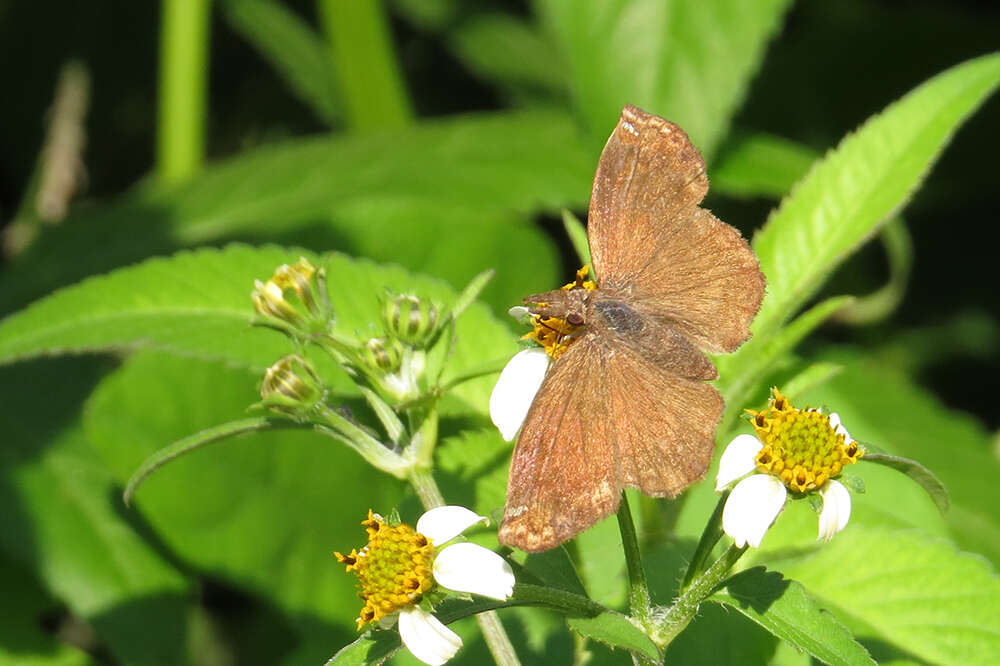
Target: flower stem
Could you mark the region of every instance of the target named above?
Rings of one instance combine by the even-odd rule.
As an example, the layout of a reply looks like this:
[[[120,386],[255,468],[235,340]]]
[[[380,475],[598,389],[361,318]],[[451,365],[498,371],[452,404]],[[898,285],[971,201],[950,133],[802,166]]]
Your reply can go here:
[[[423,506],[427,510],[445,505],[443,497],[435,481],[429,471],[414,468],[411,472],[408,480],[415,491]]]
[[[495,611],[485,611],[476,615],[476,619],[483,634],[484,638],[497,666],[520,666],[520,662],[510,640]],[[409,480],[425,509],[431,509],[445,504],[442,494],[433,477],[428,470],[414,467],[410,473]]]
[[[697,574],[702,571],[705,563],[722,534],[721,522],[724,505],[729,495],[728,489],[720,498],[701,536],[695,552],[689,565],[681,584],[682,591],[688,586]]]
[[[193,175],[201,166],[204,156],[204,141],[206,110],[206,68],[211,12],[210,0],[175,0],[162,3],[157,141],[157,175],[164,182],[179,182]]]
[[[703,573],[694,580],[680,595],[659,622],[651,638],[659,647],[664,648],[686,627],[697,612],[700,605],[727,577],[732,567],[746,550],[746,546],[740,547],[733,545]]]
[[[629,583],[629,594],[630,610],[634,618],[639,621],[642,626],[649,627],[650,613],[650,596],[643,568],[640,550],[634,524],[626,494],[623,492],[617,515],[627,567]]]

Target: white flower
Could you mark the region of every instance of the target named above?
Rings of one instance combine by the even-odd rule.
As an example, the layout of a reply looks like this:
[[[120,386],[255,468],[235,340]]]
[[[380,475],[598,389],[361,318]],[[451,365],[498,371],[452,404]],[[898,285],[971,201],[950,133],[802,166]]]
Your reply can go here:
[[[759,547],[764,535],[784,506],[787,496],[787,491],[781,481],[772,476],[764,474],[755,474],[744,479],[731,491],[723,510],[723,531],[731,537],[737,547],[750,546]]]
[[[519,430],[542,383],[550,363],[550,358],[542,347],[534,347],[519,352],[507,363],[494,388],[490,398],[490,415],[505,441],[512,441]]]
[[[369,541],[365,547],[348,555],[336,553],[337,559],[358,575],[364,605],[357,621],[359,629],[369,622],[377,622],[382,626],[390,626],[397,618],[401,639],[409,651],[426,664],[437,666],[452,658],[462,644],[461,638],[418,604],[426,593],[437,587],[504,600],[512,596],[515,580],[510,564],[495,552],[469,542],[448,543],[471,527],[488,519],[466,508],[458,506],[443,506],[429,510],[420,517],[414,529],[405,524],[391,525],[372,512],[362,524],[368,529]]]
[[[722,524],[724,532],[732,538],[737,547],[759,547],[764,535],[784,507],[790,488],[798,494],[817,492],[822,500],[817,539],[828,540],[847,525],[851,511],[851,499],[846,487],[832,478],[840,473],[845,465],[855,463],[864,453],[863,448],[853,441],[837,414],[826,415],[815,409],[796,409],[775,388],[767,410],[752,413],[751,423],[763,440],[746,433],[733,439],[721,456],[715,489],[720,492],[736,482],[723,509]]]
[[[838,481],[830,479],[819,491],[824,502],[819,517],[819,530],[818,539],[829,541],[838,532],[845,528],[851,515],[851,499],[846,487]]]
[[[398,627],[401,639],[407,648],[417,659],[431,666],[439,666],[451,659],[462,645],[462,639],[429,613],[416,606],[412,606],[399,613]]]

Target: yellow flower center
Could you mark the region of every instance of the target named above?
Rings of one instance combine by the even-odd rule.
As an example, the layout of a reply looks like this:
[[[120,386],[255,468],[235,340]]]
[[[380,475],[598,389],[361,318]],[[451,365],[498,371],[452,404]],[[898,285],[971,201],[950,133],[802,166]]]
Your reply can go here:
[[[774,387],[766,410],[758,412],[747,410],[751,415],[751,422],[763,446],[756,458],[757,470],[777,477],[791,490],[802,493],[818,488],[829,479],[838,475],[846,465],[854,463],[864,455],[864,449],[854,441],[846,442],[844,434],[838,433],[827,415],[815,409],[797,409]]]
[[[534,329],[521,338],[525,340],[533,340],[543,347],[546,353],[555,360],[568,348],[574,339],[573,335],[580,327],[558,317],[543,315],[532,315],[531,322]],[[581,288],[591,291],[598,289],[596,283],[585,279],[590,269],[585,266],[577,271],[575,280],[563,286],[561,290],[570,290],[576,288]]]
[[[373,623],[394,612],[420,602],[424,594],[434,586],[432,571],[434,549],[432,541],[406,524],[390,525],[369,510],[368,519],[362,522],[368,534],[368,544],[359,551],[353,549],[348,556],[335,551],[338,561],[346,565],[346,570],[357,575],[360,585],[359,595],[364,603],[356,622],[359,631],[368,621]]]

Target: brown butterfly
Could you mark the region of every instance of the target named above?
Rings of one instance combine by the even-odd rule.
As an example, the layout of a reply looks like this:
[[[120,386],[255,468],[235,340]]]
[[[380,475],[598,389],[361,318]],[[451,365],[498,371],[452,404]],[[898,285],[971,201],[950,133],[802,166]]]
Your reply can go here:
[[[749,337],[749,325],[761,304],[765,282],[756,256],[739,232],[699,206],[708,189],[704,160],[683,131],[672,122],[627,105],[599,160],[589,210],[588,237],[598,288],[588,290],[579,278],[575,286],[526,297],[536,321],[558,321],[560,334],[570,327],[566,350],[553,361],[528,411],[513,455],[504,518],[498,534],[501,543],[533,552],[555,547],[617,510],[623,487],[635,487],[647,495],[673,497],[704,475],[714,452],[714,432],[724,407],[721,395],[705,381],[717,379],[717,370],[704,353],[732,352]]]

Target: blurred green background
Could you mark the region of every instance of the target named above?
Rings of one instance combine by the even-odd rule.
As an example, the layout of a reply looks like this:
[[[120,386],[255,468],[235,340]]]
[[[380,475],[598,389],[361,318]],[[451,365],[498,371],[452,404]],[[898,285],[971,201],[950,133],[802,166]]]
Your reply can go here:
[[[502,324],[477,314],[502,354],[511,350],[516,328],[501,315],[524,295],[562,284],[579,265],[559,221],[563,207],[584,218],[593,170],[621,103],[671,102],[648,109],[679,122],[706,153],[712,186],[706,206],[750,238],[809,165],[867,119],[936,73],[1000,47],[1000,5],[988,2],[871,2],[727,3],[720,16],[692,11],[664,24],[664,37],[621,7],[654,3],[481,2],[452,0],[390,0],[385,3],[220,1],[210,7],[204,124],[194,102],[194,134],[160,147],[163,8],[158,2],[0,2],[0,89],[5,90],[0,131],[0,218],[8,244],[0,266],[0,313],[5,316],[90,275],[192,247],[244,242],[343,252],[442,278],[456,289],[486,267],[498,270],[483,299]],[[252,400],[260,370],[145,353],[34,360],[1,368],[0,523],[0,664],[318,664],[354,637],[352,583],[329,554],[358,545],[366,507],[418,509],[401,485],[365,468],[347,452],[303,434],[270,434],[200,453],[150,482],[134,511],[119,502],[121,485],[144,455],[190,432],[241,413]],[[835,407],[869,439],[925,462],[948,483],[958,508],[926,529],[996,563],[1000,557],[997,493],[988,470],[995,470],[1000,426],[1000,313],[995,254],[1000,244],[1000,195],[994,163],[1000,144],[1000,98],[993,97],[965,123],[902,215],[904,220],[842,264],[820,295],[869,294],[889,286],[850,321],[829,321],[798,350],[802,357],[840,362],[848,370],[809,398]],[[90,83],[82,159],[86,175],[64,221],[49,226],[30,210],[57,81],[67,61],[82,64]],[[448,496],[471,504],[502,496],[507,455],[471,434],[472,467],[446,438],[488,425],[479,405],[444,424],[440,463]],[[528,663],[544,663],[571,650],[570,640],[552,616],[520,610],[505,614]],[[750,623],[717,619],[754,650],[708,656],[679,641],[677,663],[798,663]],[[877,486],[856,512],[862,525],[911,527],[935,514],[914,495],[878,494]],[[651,95],[648,79],[671,67],[647,60],[649,53],[695,61]],[[896,643],[864,643],[881,661],[909,657]],[[471,664],[489,658],[473,637],[460,658]],[[677,522],[682,538],[695,538],[701,514]],[[170,150],[194,146],[194,162],[171,162]],[[34,230],[23,250],[12,228]],[[198,156],[198,126],[204,128],[204,163]],[[616,592],[593,595],[614,604]],[[641,42],[653,34],[659,51]],[[622,664],[623,654],[598,656]]]

